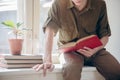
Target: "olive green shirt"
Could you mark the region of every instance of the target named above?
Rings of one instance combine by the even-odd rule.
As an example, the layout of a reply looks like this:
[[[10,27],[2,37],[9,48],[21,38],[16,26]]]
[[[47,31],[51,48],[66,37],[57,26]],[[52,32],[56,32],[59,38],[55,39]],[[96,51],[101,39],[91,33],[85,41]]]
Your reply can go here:
[[[107,12],[106,5],[104,0],[88,0],[87,6],[82,11],[78,11],[75,7],[72,1],[73,0],[55,0],[50,9],[48,13],[48,17],[45,23],[43,28],[45,32],[46,27],[50,27],[55,33],[59,32],[59,45],[61,45],[75,39],[76,38],[80,38],[91,35],[93,34],[98,35],[99,38],[103,38],[102,37],[107,35],[110,36],[111,34],[110,28],[109,25],[107,16]]]

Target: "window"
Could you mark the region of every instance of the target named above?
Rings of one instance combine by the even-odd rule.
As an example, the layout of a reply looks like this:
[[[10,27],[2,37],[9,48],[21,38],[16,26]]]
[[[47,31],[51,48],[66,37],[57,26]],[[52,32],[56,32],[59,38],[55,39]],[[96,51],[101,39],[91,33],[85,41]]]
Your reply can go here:
[[[5,29],[3,25],[2,26],[1,22],[7,20],[12,20],[16,22],[17,20],[17,0],[0,0],[0,53],[9,53],[9,51],[8,40],[7,42],[8,38],[9,38],[7,32],[8,34],[9,29]]]
[[[27,53],[30,54],[34,53],[38,53],[38,49],[37,44],[38,46],[38,40],[39,40],[37,36],[40,34],[38,34],[39,30],[38,32],[39,28],[38,30],[39,26],[39,7],[40,5],[39,0],[0,0],[0,23],[5,20],[12,20],[16,22],[18,21],[19,22],[24,22],[24,27],[26,27],[32,30],[27,31],[27,33],[25,35],[24,40],[23,53]],[[9,45],[7,41],[8,41],[8,33],[7,35],[8,30],[6,29],[4,29],[3,25],[0,24],[0,53],[9,53]]]
[[[20,22],[24,22],[24,26],[32,30],[28,31],[27,32],[25,35],[23,49],[23,53],[30,54],[36,54],[43,53],[44,48],[43,44],[44,46],[44,34],[42,30],[42,27],[44,22],[47,17],[47,15],[49,8],[51,5],[53,0],[0,0],[0,23],[5,20],[12,20],[16,22],[18,21]],[[7,41],[8,39],[9,38],[7,32],[9,31],[6,29],[4,29],[3,25],[0,24],[0,53],[9,53],[9,45]],[[53,50],[55,52],[57,47],[56,42],[56,37],[55,40]]]
[[[49,9],[52,4],[53,0],[40,0],[40,39],[39,37],[40,41],[40,47],[39,45],[40,49],[40,51],[39,49],[40,53],[43,53],[44,48],[43,44],[44,46],[44,36],[43,29],[42,28],[45,21],[47,17]],[[57,43],[56,45],[57,41],[57,35],[54,40],[53,49],[53,53],[56,53],[57,49],[56,51],[57,47]]]

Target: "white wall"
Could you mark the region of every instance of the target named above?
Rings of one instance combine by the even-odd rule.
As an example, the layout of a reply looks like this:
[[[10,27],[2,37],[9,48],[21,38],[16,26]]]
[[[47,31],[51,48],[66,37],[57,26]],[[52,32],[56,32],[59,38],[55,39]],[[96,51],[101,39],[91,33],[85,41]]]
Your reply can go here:
[[[111,53],[112,54],[119,60],[120,63],[120,41],[119,43],[120,39],[120,0],[105,0],[107,5],[108,15],[109,23],[111,28],[112,34],[109,41],[108,45],[106,47]]]

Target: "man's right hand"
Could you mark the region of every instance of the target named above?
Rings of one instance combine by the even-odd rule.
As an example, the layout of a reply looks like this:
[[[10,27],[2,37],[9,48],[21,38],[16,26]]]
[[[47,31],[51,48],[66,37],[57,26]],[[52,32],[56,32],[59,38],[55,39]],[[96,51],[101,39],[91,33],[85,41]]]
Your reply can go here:
[[[54,65],[53,64],[48,62],[49,63],[38,64],[34,66],[33,67],[34,70],[37,71],[43,70],[43,76],[47,76],[46,75],[47,70],[52,71],[53,71],[54,67]]]
[[[54,65],[52,63],[52,56],[51,55],[52,51],[53,39],[54,35],[54,31],[49,27],[47,27],[45,31],[45,51],[44,49],[45,52],[44,53],[43,64],[38,64],[33,67],[34,70],[38,71],[42,69],[43,71],[43,76],[47,76],[46,75],[47,70],[52,71],[54,69]]]

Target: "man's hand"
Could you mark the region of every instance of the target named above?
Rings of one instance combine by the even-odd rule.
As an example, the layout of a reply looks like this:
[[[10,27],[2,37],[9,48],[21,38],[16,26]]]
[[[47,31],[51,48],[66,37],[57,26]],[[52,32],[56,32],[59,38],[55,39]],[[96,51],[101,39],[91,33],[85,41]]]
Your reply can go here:
[[[33,69],[37,71],[42,70],[43,70],[43,76],[47,76],[46,75],[47,70],[52,71],[53,71],[54,67],[55,66],[51,63],[44,63],[42,64],[38,64],[34,66],[33,65]]]
[[[52,57],[51,52],[52,54],[52,48],[53,42],[54,32],[51,28],[47,27],[45,31],[45,51],[44,49],[45,52],[44,53],[43,64],[38,64],[33,67],[33,69],[37,71],[42,70],[43,70],[43,76],[47,76],[46,75],[47,70],[52,71],[54,69],[54,65],[52,63]]]
[[[97,52],[97,49],[93,49],[86,47],[82,48],[84,49],[80,49],[76,51],[82,54],[87,57],[90,57]]]

